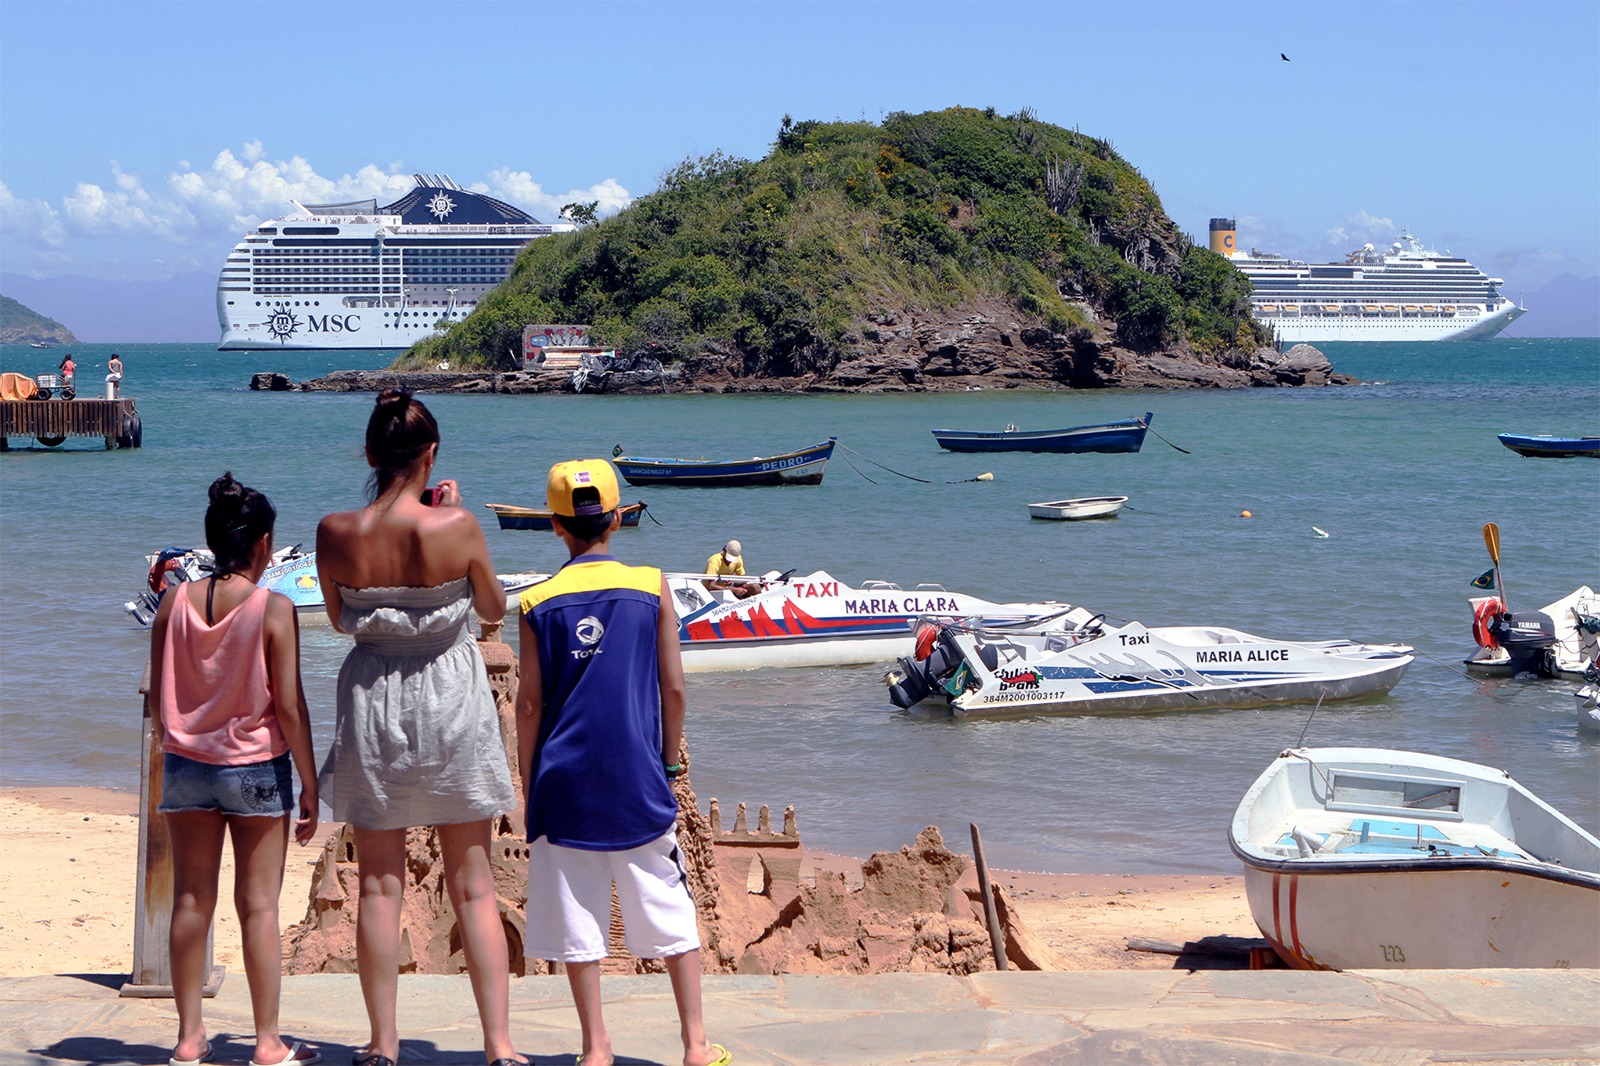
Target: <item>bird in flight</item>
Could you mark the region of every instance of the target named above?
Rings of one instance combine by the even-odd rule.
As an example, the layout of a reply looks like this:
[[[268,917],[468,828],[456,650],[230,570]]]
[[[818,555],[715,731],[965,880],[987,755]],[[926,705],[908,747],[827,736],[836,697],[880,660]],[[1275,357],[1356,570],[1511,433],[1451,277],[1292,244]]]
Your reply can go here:
[[[1286,54],[1280,52],[1280,57],[1283,61],[1288,62],[1290,61]]]

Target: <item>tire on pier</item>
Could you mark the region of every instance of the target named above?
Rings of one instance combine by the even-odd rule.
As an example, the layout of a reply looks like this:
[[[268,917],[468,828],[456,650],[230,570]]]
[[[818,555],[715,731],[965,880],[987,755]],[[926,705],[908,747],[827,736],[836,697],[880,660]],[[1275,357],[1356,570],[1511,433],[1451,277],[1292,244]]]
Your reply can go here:
[[[70,386],[62,388],[61,399],[70,401],[75,399],[76,393],[75,387]]]
[[[134,448],[134,420],[132,415],[125,415],[122,420],[119,434],[115,441],[117,448]]]
[[[66,438],[63,436],[50,436],[40,435],[36,439],[43,447],[52,448],[58,447],[63,444]]]
[[[131,422],[131,435],[132,447],[137,448],[142,447],[142,420],[139,415],[133,414]]]

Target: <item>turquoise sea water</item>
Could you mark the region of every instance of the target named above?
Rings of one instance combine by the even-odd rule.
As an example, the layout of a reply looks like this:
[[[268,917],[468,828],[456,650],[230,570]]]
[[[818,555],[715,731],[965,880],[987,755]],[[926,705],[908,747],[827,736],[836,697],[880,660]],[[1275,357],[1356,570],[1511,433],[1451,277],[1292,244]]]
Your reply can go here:
[[[612,452],[715,457],[767,454],[834,436],[861,456],[934,482],[921,485],[839,452],[819,488],[651,491],[649,520],[614,544],[624,559],[692,571],[729,536],[740,538],[752,569],[825,569],[849,581],[933,582],[996,599],[1060,598],[1148,624],[1215,623],[1279,638],[1405,641],[1419,648],[1418,662],[1388,697],[1322,707],[1308,726],[1307,744],[1406,747],[1500,766],[1592,831],[1600,828],[1600,744],[1577,734],[1570,683],[1467,680],[1455,667],[1471,649],[1467,583],[1489,565],[1480,526],[1498,522],[1511,606],[1533,609],[1600,578],[1600,462],[1523,459],[1499,446],[1496,432],[1600,434],[1600,340],[1500,340],[1479,344],[1327,346],[1336,367],[1370,383],[1354,388],[1217,392],[978,393],[902,396],[426,397],[444,432],[438,476],[456,477],[485,527],[498,570],[551,569],[564,559],[553,535],[498,530],[483,501],[538,505],[551,461]],[[961,847],[969,820],[982,825],[990,861],[1001,867],[1071,872],[1234,871],[1225,825],[1248,783],[1306,728],[1310,706],[978,723],[891,707],[876,667],[690,676],[689,735],[701,802],[795,804],[807,845],[852,855],[899,847],[930,823]],[[252,372],[275,369],[300,380],[338,368],[386,364],[387,353],[218,353],[205,346],[119,346],[144,424],[144,448],[110,452],[81,440],[51,452],[19,438],[0,460],[0,781],[138,788],[138,683],[149,639],[120,609],[144,583],[146,554],[164,545],[200,543],[206,485],[225,468],[269,494],[279,510],[278,543],[309,541],[321,514],[361,503],[366,468],[359,452],[370,394],[259,394],[246,389]],[[1150,437],[1140,455],[959,455],[938,450],[929,428],[1067,427],[1149,412],[1155,430],[1192,455]],[[321,752],[327,748],[334,680],[347,638],[311,627],[303,636],[306,682]],[[1132,497],[1119,518],[1092,524],[1030,521],[1028,501],[1105,493]],[[5,346],[0,370],[51,372],[60,353]],[[76,347],[85,395],[94,394],[111,346]],[[995,481],[950,485],[990,470]]]

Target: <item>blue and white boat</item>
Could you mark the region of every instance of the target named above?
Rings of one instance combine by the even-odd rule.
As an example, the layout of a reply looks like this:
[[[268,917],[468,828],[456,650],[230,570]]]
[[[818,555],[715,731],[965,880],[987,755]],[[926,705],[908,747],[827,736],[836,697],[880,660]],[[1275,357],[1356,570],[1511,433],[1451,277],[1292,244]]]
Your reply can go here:
[[[967,431],[938,429],[930,430],[943,449],[962,452],[1000,452],[1011,451],[1077,453],[1095,452],[1124,453],[1140,451],[1154,413],[1147,412],[1143,418],[1133,418],[1109,423],[1050,430],[1025,431],[1011,425],[999,431]]]
[[[1277,954],[1299,969],[1457,968],[1600,968],[1600,840],[1496,768],[1428,754],[1372,748],[1313,748],[1283,751],[1244,794],[1231,823],[1230,846],[1245,867],[1246,894],[1254,920]]]
[[[1600,458],[1600,437],[1591,436],[1579,437],[1567,437],[1547,435],[1523,435],[1506,433],[1497,435],[1503,446],[1525,457],[1589,457]]]
[[[817,485],[821,483],[826,465],[836,444],[836,438],[830,436],[826,441],[795,451],[771,456],[728,460],[661,458],[616,455],[613,461],[617,469],[631,486],[725,487],[787,485]]]
[[[905,709],[930,698],[965,716],[994,717],[1186,710],[1356,698],[1385,693],[1401,679],[1412,661],[1412,647],[1400,644],[1367,644],[1344,640],[1306,642],[1266,638],[1219,626],[1145,626],[1135,621],[1116,621],[1077,606],[1041,623],[1007,627],[939,622],[937,637],[927,643],[926,657],[901,659],[885,679],[892,702]]]

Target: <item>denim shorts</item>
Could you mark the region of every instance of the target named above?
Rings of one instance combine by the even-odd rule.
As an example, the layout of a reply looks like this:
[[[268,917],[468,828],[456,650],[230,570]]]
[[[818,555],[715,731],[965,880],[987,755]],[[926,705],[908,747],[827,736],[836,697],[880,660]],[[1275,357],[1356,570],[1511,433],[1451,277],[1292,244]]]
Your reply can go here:
[[[291,759],[288,753],[266,761],[241,765],[219,765],[200,762],[171,752],[164,754],[162,796],[159,811],[180,812],[217,810],[226,815],[255,816],[283,816],[293,809],[293,784]]]

